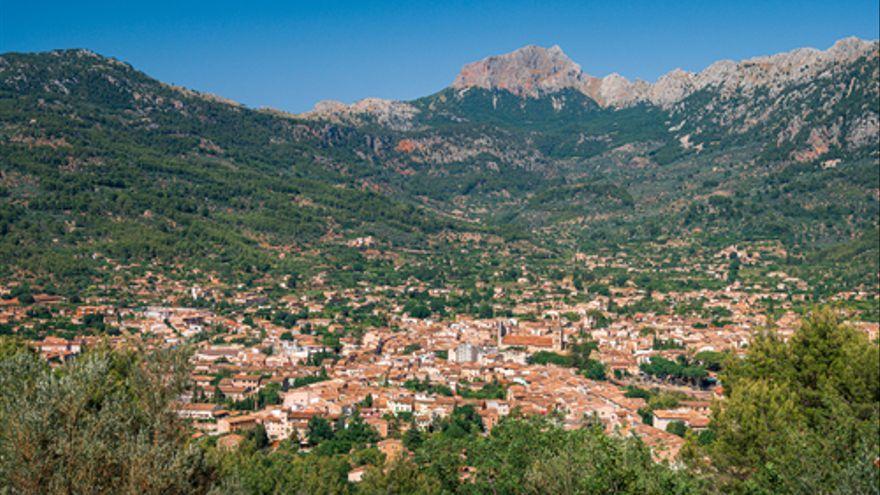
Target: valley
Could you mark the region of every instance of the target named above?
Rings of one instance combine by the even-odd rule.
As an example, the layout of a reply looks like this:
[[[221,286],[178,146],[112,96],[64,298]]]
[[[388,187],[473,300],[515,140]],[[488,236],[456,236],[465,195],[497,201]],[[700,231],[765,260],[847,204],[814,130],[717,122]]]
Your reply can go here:
[[[158,81],[122,61],[79,49],[0,54],[0,385],[0,476],[17,492],[111,492],[123,484],[151,493],[819,493],[876,491],[880,297],[880,71],[877,42],[847,37],[825,50],[804,49],[741,61],[719,61],[699,72],[671,71],[654,82],[588,75],[558,47],[530,46],[467,64],[445,90],[409,101],[322,102],[302,115],[254,107]]]

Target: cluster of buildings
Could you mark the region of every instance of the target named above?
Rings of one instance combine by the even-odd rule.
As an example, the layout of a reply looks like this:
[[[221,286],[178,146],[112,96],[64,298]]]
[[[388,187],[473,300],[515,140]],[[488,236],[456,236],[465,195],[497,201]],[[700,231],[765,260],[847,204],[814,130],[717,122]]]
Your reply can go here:
[[[549,294],[559,288],[547,283],[511,294],[497,287],[496,297],[514,298],[513,317],[476,318],[462,315],[438,320],[410,317],[389,293],[406,294],[409,287],[390,287],[325,291],[318,296],[288,295],[274,301],[258,287],[225,292],[230,311],[170,304],[123,309],[99,300],[71,306],[58,296],[35,295],[30,306],[11,298],[0,299],[0,324],[15,323],[26,330],[34,325],[29,312],[36,306],[51,307],[53,316],[67,318],[75,325],[98,321],[108,329],[103,335],[48,336],[32,340],[32,346],[52,364],[68,361],[99,340],[148,349],[192,345],[192,389],[175,404],[175,411],[202,434],[219,436],[221,446],[234,447],[245,430],[262,426],[271,442],[292,442],[308,449],[309,422],[317,416],[333,421],[356,414],[378,432],[387,455],[401,455],[400,434],[408,428],[426,428],[465,404],[473,407],[488,431],[509,415],[552,415],[565,428],[574,429],[599,421],[609,433],[640,436],[659,459],[674,459],[685,440],[668,430],[679,423],[696,432],[708,428],[711,402],[722,399],[720,387],[703,388],[654,380],[641,372],[640,366],[658,355],[672,360],[706,351],[742,354],[754,332],[772,324],[782,336],[790,336],[799,323],[790,294],[732,284],[720,290],[699,290],[650,294],[629,284],[579,302],[564,303]],[[591,380],[569,366],[534,364],[530,357],[538,353],[565,355],[572,344],[589,339],[598,345],[592,356],[606,368],[608,380]],[[346,320],[328,312],[329,301],[345,301],[350,309],[369,308],[386,323],[352,331]],[[628,392],[634,387],[667,391],[681,398],[673,408],[650,410],[647,401]],[[176,287],[181,302],[218,301],[218,288]],[[636,303],[650,297],[671,309],[664,312],[619,312],[612,309]],[[626,265],[626,259],[598,259],[581,255],[580,262],[601,266]],[[879,325],[857,321],[857,327],[876,340]],[[771,299],[782,316],[771,320],[761,309]],[[304,316],[283,321],[270,317],[277,310]],[[776,279],[787,288],[802,282],[779,273]],[[754,262],[757,254],[735,253],[743,263]],[[720,260],[728,260],[735,251],[719,252]],[[420,288],[437,297],[445,290]]]

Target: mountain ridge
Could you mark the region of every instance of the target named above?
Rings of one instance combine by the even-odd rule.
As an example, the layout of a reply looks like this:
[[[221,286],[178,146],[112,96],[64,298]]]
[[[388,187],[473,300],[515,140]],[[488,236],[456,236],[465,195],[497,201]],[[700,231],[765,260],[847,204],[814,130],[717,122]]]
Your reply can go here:
[[[660,76],[653,82],[636,79],[631,81],[615,72],[602,77],[593,76],[585,72],[556,45],[546,48],[534,45],[528,45],[508,53],[490,56],[465,65],[449,87],[460,90],[476,88],[505,90],[518,96],[535,98],[555,93],[563,89],[575,89],[591,98],[603,107],[621,108],[640,103],[649,103],[666,109],[696,92],[709,86],[720,85],[733,92],[740,86],[750,90],[757,86],[772,86],[816,76],[831,63],[852,61],[856,57],[865,55],[876,58],[880,41],[848,37],[839,40],[826,50],[804,47],[769,55],[758,56],[736,61],[729,59],[718,60],[699,72],[691,72],[676,68]],[[403,101],[367,98],[349,105],[333,102],[332,106],[320,101],[313,110],[299,114],[307,118],[327,118],[337,114],[369,114],[378,111],[384,113],[395,106],[408,112],[413,112]],[[811,66],[810,70],[792,74],[793,68]]]

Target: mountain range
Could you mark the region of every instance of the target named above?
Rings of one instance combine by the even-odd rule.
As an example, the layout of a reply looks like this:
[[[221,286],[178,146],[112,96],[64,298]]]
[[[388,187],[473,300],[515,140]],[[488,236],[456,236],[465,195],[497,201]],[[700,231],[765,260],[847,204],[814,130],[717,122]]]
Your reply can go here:
[[[0,275],[100,280],[112,265],[141,264],[184,271],[190,265],[233,275],[291,270],[291,258],[302,264],[306,253],[342,248],[367,236],[384,250],[456,249],[444,240],[469,235],[489,235],[559,253],[664,243],[673,239],[704,246],[773,241],[785,246],[791,268],[812,275],[817,286],[836,289],[877,285],[880,104],[878,42],[847,38],[825,50],[805,49],[741,61],[718,61],[699,73],[674,70],[653,82],[629,81],[616,73],[600,78],[587,74],[560,49],[531,46],[466,65],[447,89],[409,102],[365,99],[351,105],[324,101],[305,114],[293,115],[270,109],[251,109],[222,98],[162,83],[121,62],[84,50],[2,54],[0,62],[0,258],[8,260]]]
[[[472,89],[506,92],[526,99],[540,99],[550,96],[555,110],[560,111],[566,104],[564,93],[569,90],[580,93],[602,108],[622,109],[644,104],[658,107],[670,112],[671,116],[682,115],[682,125],[698,103],[706,110],[721,113],[711,123],[724,126],[739,120],[734,132],[745,132],[769,118],[784,102],[779,100],[774,107],[771,101],[802,86],[837,77],[843,80],[851,69],[864,70],[869,77],[872,64],[876,66],[878,43],[851,37],[839,41],[827,50],[804,48],[785,53],[740,61],[722,60],[697,73],[676,69],[660,77],[656,82],[630,81],[616,73],[600,78],[587,74],[557,46],[546,48],[530,45],[507,54],[487,58],[464,66],[451,85],[456,99],[462,99]],[[319,102],[313,111],[302,114],[304,118],[351,120],[368,116],[389,127],[411,128],[420,112],[419,100],[410,103],[368,98],[350,105],[329,101]],[[840,129],[817,131],[818,136],[831,134],[835,140],[844,139],[851,148],[871,144],[880,129],[873,107],[847,126],[843,137]],[[876,94],[876,79],[852,77],[850,86],[834,88],[846,94],[825,94],[825,98],[851,97],[852,93]],[[803,122],[796,122],[777,136],[777,143],[793,138],[801,129]],[[710,92],[712,101],[696,103],[694,96]],[[833,113],[835,109],[809,108],[804,113]],[[867,67],[858,67],[859,62],[867,62]],[[799,97],[810,96],[804,91]],[[682,131],[672,127],[671,132]]]

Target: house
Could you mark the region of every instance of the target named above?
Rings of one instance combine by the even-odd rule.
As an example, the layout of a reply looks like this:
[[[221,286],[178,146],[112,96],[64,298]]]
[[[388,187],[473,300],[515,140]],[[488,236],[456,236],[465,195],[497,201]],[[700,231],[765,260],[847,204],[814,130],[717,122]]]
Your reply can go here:
[[[366,472],[366,466],[361,466],[354,468],[348,473],[347,478],[349,482],[353,483],[357,483],[362,481],[364,476]]]
[[[271,414],[264,417],[262,423],[265,429],[267,436],[271,441],[284,440],[288,439],[295,430],[293,422],[290,421],[287,413],[279,410],[280,414]]]
[[[500,400],[496,399],[489,399],[484,402],[484,408],[488,410],[492,410],[496,411],[498,415],[503,416],[507,416],[510,412],[510,408],[509,404],[505,401]]]
[[[51,336],[47,336],[43,341],[36,342],[34,345],[38,348],[42,356],[47,359],[51,359],[60,357],[62,361],[81,352],[84,341],[79,339],[69,340],[63,338]]]
[[[307,443],[308,433],[308,423],[313,417],[319,415],[318,413],[311,411],[293,411],[288,414],[287,419],[291,427],[291,437],[295,431],[295,433],[301,444]]]
[[[64,297],[56,295],[44,294],[33,294],[34,304],[42,304],[47,305],[52,304],[56,304],[60,303],[64,301]]]
[[[379,434],[381,438],[386,438],[389,433],[389,426],[388,422],[384,419],[376,417],[371,418],[367,418],[364,422],[374,428]]]
[[[413,412],[413,403],[412,398],[406,397],[389,398],[387,402],[388,409],[396,415],[402,413],[409,413]]]
[[[456,347],[452,356],[450,356],[450,361],[461,363],[465,363],[474,362],[478,360],[480,353],[478,347],[468,343],[463,343]]]
[[[631,426],[631,432],[637,436],[648,446],[651,451],[652,457],[656,462],[667,461],[671,462],[675,460],[685,441],[678,436],[661,429],[640,423],[637,423]]]
[[[562,350],[562,346],[561,342],[557,337],[550,335],[507,335],[501,338],[499,348],[521,347],[526,349],[530,352],[545,351],[557,351]]]
[[[219,360],[232,361],[238,357],[242,350],[241,346],[214,346],[201,349],[195,353],[194,358],[197,362],[205,362],[212,363]]]
[[[238,446],[244,439],[243,435],[233,434],[229,434],[222,437],[217,440],[217,446],[222,450],[232,450],[238,447]]]
[[[259,387],[261,380],[261,375],[238,374],[231,377],[231,382],[234,387],[239,387],[249,389],[255,389]]]
[[[74,315],[74,319],[78,321],[82,321],[86,316],[93,315],[100,315],[105,316],[114,314],[114,308],[111,306],[106,306],[102,305],[100,306],[81,306],[77,307]]]
[[[192,377],[194,385],[199,388],[203,390],[213,389],[212,383],[213,377],[209,375],[194,375]]]
[[[191,315],[182,316],[182,320],[184,324],[191,333],[199,333],[204,330],[205,322],[205,317],[196,313]]]
[[[261,294],[250,293],[246,294],[241,294],[236,296],[233,301],[236,305],[249,306],[262,305],[268,303],[268,297]]]
[[[252,389],[244,387],[239,387],[226,383],[221,382],[218,387],[221,393],[227,398],[233,401],[239,402],[245,400],[247,396],[251,395]]]
[[[671,423],[679,421],[685,424],[688,428],[699,431],[708,428],[709,422],[709,418],[705,415],[697,412],[691,409],[682,408],[677,409],[663,410],[655,410],[653,413],[653,426],[658,429],[666,431]]]
[[[252,415],[243,415],[239,416],[235,416],[222,418],[217,422],[217,432],[222,434],[223,433],[237,432],[252,428],[257,425],[257,418]]]
[[[216,404],[204,403],[184,403],[176,407],[175,411],[180,418],[202,421],[207,421],[215,419],[219,414],[221,410],[220,406]]]
[[[478,413],[482,420],[483,425],[487,431],[491,431],[494,427],[499,422],[500,418],[499,414],[497,410],[489,409],[482,409],[478,411]]]
[[[387,462],[393,462],[400,458],[403,453],[404,453],[405,449],[401,440],[397,439],[386,439],[377,443],[378,448],[385,456]]]

